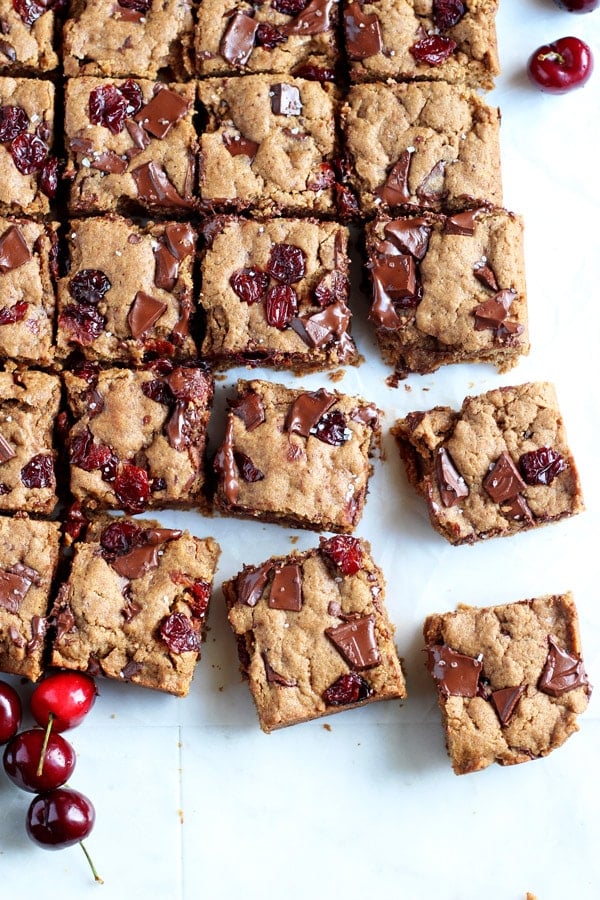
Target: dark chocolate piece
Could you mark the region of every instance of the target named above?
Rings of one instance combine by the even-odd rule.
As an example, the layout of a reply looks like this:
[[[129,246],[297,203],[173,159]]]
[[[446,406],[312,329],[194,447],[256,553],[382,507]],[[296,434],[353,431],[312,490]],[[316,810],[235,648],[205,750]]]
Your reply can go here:
[[[269,595],[268,604],[269,608],[299,612],[302,607],[301,567],[297,564],[289,564],[281,566],[274,566],[274,573]]]
[[[241,135],[231,135],[223,134],[223,142],[226,148],[232,156],[245,155],[252,161],[256,155],[258,150],[259,144],[246,138]]]
[[[350,310],[343,301],[338,301],[327,306],[324,310],[307,317],[300,317],[310,346],[317,348],[323,348],[333,340],[339,340],[347,331],[351,315]]]
[[[521,685],[516,687],[511,687],[497,690],[492,692],[490,698],[500,721],[503,726],[507,725],[522,695],[525,691],[525,686]]]
[[[170,250],[164,243],[160,243],[158,247],[154,250],[154,254],[156,266],[154,278],[154,282],[157,287],[168,291],[172,291],[176,283],[179,270],[179,260],[172,254]]]
[[[524,497],[520,494],[517,495],[501,505],[501,512],[516,521],[523,521],[530,525],[534,522],[534,517]]]
[[[214,461],[214,468],[222,474],[223,489],[227,502],[231,504],[236,504],[239,494],[239,489],[238,472],[235,461],[233,442],[233,423],[230,419],[227,424],[225,436],[224,440],[217,452]]]
[[[482,209],[477,208],[458,213],[451,216],[446,219],[444,229],[446,233],[459,235],[470,236],[474,235],[475,219],[477,215]]]
[[[383,292],[392,300],[417,300],[417,275],[415,262],[412,256],[408,254],[396,254],[392,256],[382,256],[375,259],[372,265],[372,274],[373,280],[378,282]]]
[[[435,460],[435,473],[443,505],[446,507],[450,507],[454,505],[461,499],[469,496],[469,490],[463,478],[458,471],[448,451],[444,448],[439,448]]]
[[[3,464],[16,456],[15,452],[11,446],[0,433],[0,465]]]
[[[139,290],[136,295],[133,303],[128,313],[127,320],[133,336],[136,340],[140,339],[156,322],[164,313],[168,306],[163,302]]]
[[[354,60],[362,60],[378,54],[382,49],[382,37],[380,24],[378,16],[374,13],[367,15],[363,13],[361,4],[356,0],[347,6],[344,12],[344,28],[346,39],[346,47],[349,57]]]
[[[188,111],[188,103],[182,96],[166,88],[162,88],[154,96],[132,119],[137,122],[148,132],[157,138],[164,139],[171,129]]]
[[[31,259],[31,254],[20,229],[13,225],[8,228],[0,238],[0,273],[8,273],[21,266]]]
[[[512,303],[516,296],[516,292],[511,289],[507,289],[497,292],[493,297],[476,307],[473,313],[475,317],[475,330],[496,329],[504,322],[508,315]]]
[[[292,405],[285,422],[285,429],[290,433],[296,433],[306,438],[326,411],[335,403],[335,397],[327,392],[323,387],[316,392],[304,393],[298,396]]]
[[[270,561],[260,566],[259,568],[245,571],[238,577],[237,584],[238,598],[241,603],[251,607],[256,606],[264,589],[268,577],[273,565]]]
[[[384,235],[404,253],[408,253],[419,260],[423,259],[427,251],[431,230],[431,226],[425,218],[415,218],[413,219],[402,219],[392,220],[384,225]]]
[[[189,223],[169,223],[165,229],[165,240],[170,251],[179,262],[194,252],[194,231]]]
[[[408,184],[408,178],[411,162],[412,155],[410,151],[404,150],[394,165],[388,175],[385,183],[377,192],[383,202],[392,207],[408,203],[411,197],[410,190]]]
[[[187,209],[193,208],[194,202],[181,196],[170,181],[163,167],[154,161],[139,166],[130,173],[135,181],[139,199],[161,207],[177,207]]]
[[[513,499],[526,487],[511,457],[507,452],[503,452],[493,466],[483,481],[483,486],[494,502],[501,503]]]
[[[243,421],[247,431],[252,431],[265,421],[265,410],[261,399],[257,393],[253,391],[248,391],[240,398],[231,404],[231,411]]]
[[[302,114],[302,104],[299,90],[296,86],[285,83],[277,83],[272,85],[270,90],[271,106],[272,111],[275,115],[298,116]]]
[[[244,66],[248,61],[254,47],[256,31],[259,23],[253,18],[239,11],[232,15],[220,42],[219,51],[225,60],[234,66]]]
[[[312,0],[291,22],[277,27],[282,34],[287,36],[296,34],[303,35],[316,35],[327,31],[330,26],[330,16],[334,0]]]
[[[581,659],[561,648],[553,637],[549,634],[548,639],[549,648],[546,662],[538,683],[539,690],[555,698],[567,692],[584,686],[589,690],[589,682]]]
[[[474,277],[482,283],[486,287],[495,292],[499,290],[495,274],[491,268],[487,263],[479,263],[474,267],[473,272]]]
[[[369,668],[379,665],[381,660],[376,637],[373,616],[366,616],[359,618],[353,619],[337,626],[325,629],[325,633],[351,667],[356,670]]]
[[[427,175],[423,179],[421,183],[416,190],[416,194],[422,205],[427,206],[439,202],[445,195],[443,191],[446,165],[445,161],[441,160],[435,164]]]
[[[461,696],[471,698],[477,696],[478,683],[482,668],[482,661],[460,653],[445,645],[430,645],[425,648],[428,655],[427,668],[437,684],[439,690],[443,695]]]
[[[263,651],[261,655],[265,669],[266,681],[271,684],[276,684],[283,687],[293,687],[297,686],[297,681],[285,679],[284,677],[273,669],[268,660],[266,651]]]
[[[107,150],[91,156],[90,163],[90,167],[108,174],[122,174],[128,169],[128,161],[119,156],[111,150]]]
[[[17,614],[21,603],[32,584],[32,580],[21,575],[0,569],[0,605],[11,613]]]

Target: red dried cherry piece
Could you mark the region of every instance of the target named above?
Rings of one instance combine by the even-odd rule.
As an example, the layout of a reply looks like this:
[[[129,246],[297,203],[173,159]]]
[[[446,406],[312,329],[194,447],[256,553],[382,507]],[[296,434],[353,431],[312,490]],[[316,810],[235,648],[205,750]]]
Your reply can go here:
[[[466,11],[465,4],[460,0],[434,0],[433,5],[433,20],[435,25],[441,30],[446,30],[456,25],[462,18]]]
[[[193,616],[199,618],[205,614],[209,603],[210,597],[211,587],[209,583],[201,579],[197,579],[187,587],[194,598],[189,603]]]
[[[267,23],[262,23],[258,25],[255,36],[255,41],[257,45],[265,47],[267,49],[274,49],[277,45],[287,41],[287,36],[285,35],[275,27]]]
[[[95,305],[102,299],[111,287],[111,282],[102,270],[89,269],[85,269],[77,272],[68,284],[70,295],[79,303],[91,304]]]
[[[323,190],[333,186],[336,180],[335,171],[331,163],[324,162],[319,165],[317,172],[310,176],[307,182],[307,189],[314,191]]]
[[[142,392],[150,399],[154,401],[166,405],[171,405],[174,401],[174,396],[166,382],[160,379],[155,379],[142,383]]]
[[[99,370],[99,366],[98,364],[88,360],[84,360],[73,365],[72,374],[76,377],[85,381],[90,385],[96,385],[98,380]]]
[[[308,80],[317,81],[322,83],[327,82],[336,83],[336,75],[335,70],[310,64],[306,64],[297,68],[294,72],[294,76]]]
[[[275,10],[285,15],[296,16],[306,8],[310,0],[272,0],[271,5]]]
[[[17,301],[12,307],[8,307],[0,310],[0,326],[4,325],[13,324],[24,319],[27,313],[29,303],[26,301]]]
[[[443,35],[435,34],[426,37],[414,44],[409,50],[417,62],[426,63],[430,65],[439,65],[448,59],[452,54],[457,46],[455,41]]]
[[[40,171],[39,178],[39,185],[44,194],[51,199],[55,198],[58,188],[58,180],[59,162],[57,158],[53,156],[48,156],[44,162]]]
[[[91,344],[101,335],[105,325],[105,318],[95,307],[84,304],[69,304],[64,309],[59,317],[59,325],[70,332],[72,340],[84,346]]]
[[[304,251],[298,246],[286,243],[276,243],[271,249],[270,257],[267,266],[267,272],[280,283],[287,284],[291,284],[300,280],[305,274],[305,261],[306,259]]]
[[[119,5],[124,8],[136,11],[142,13],[146,13],[150,8],[151,4],[151,0],[118,0]]]
[[[297,313],[298,309],[298,302],[295,289],[289,285],[275,285],[269,289],[266,296],[265,307],[266,318],[269,325],[282,329],[286,327]]]
[[[131,549],[139,544],[142,533],[142,529],[133,522],[121,521],[119,520],[107,526],[102,532],[100,538],[100,542],[103,548],[110,554],[116,556],[120,556],[128,553]]]
[[[88,520],[83,513],[81,501],[77,500],[72,503],[68,508],[63,523],[63,531],[74,541],[78,539],[81,533],[88,523]]]
[[[25,132],[17,136],[8,147],[14,163],[19,172],[24,175],[28,175],[40,171],[48,154],[48,146],[36,135]]]
[[[561,454],[551,448],[543,447],[536,450],[523,454],[519,460],[520,469],[526,483],[530,485],[550,485],[555,478],[568,467]]]
[[[13,7],[26,25],[30,26],[34,24],[36,20],[52,6],[52,2],[43,2],[43,0],[13,0]]]
[[[150,488],[147,471],[135,465],[124,464],[120,474],[116,477],[113,487],[116,496],[124,511],[131,514],[141,513],[145,508],[150,498]]]
[[[184,613],[172,613],[163,620],[159,629],[161,638],[167,645],[170,651],[177,654],[189,651],[194,652],[200,652],[200,642],[197,634],[193,627],[189,618]]]
[[[342,221],[353,221],[359,214],[359,205],[357,197],[349,187],[344,185],[336,184],[335,189],[336,193],[337,209]]]
[[[29,120],[26,112],[22,107],[5,105],[0,108],[0,143],[6,143],[11,142],[15,138],[22,133],[26,131],[29,124]]]
[[[230,277],[230,284],[233,290],[240,299],[249,304],[255,303],[261,300],[264,296],[267,290],[269,282],[269,277],[266,272],[254,267],[248,267],[235,271]]]
[[[335,270],[326,274],[316,286],[313,292],[313,296],[315,301],[320,307],[324,308],[337,300],[344,302],[348,300],[349,286],[349,282],[347,276],[339,271]]]
[[[363,561],[363,553],[361,544],[358,538],[346,535],[338,535],[328,540],[322,539],[321,544],[321,550],[329,556],[344,575],[350,576],[355,574],[361,570]]]
[[[340,410],[332,410],[325,413],[310,432],[313,435],[323,442],[333,446],[342,446],[351,436],[351,432],[347,425],[346,420],[343,414]]]
[[[130,78],[125,81],[118,87],[118,91],[124,96],[127,102],[127,106],[126,113],[127,117],[131,117],[140,111],[144,104],[142,91],[140,85],[134,80]],[[150,0],[148,0],[147,9],[150,5]]]
[[[70,443],[70,463],[86,471],[100,470],[110,476],[112,472],[116,475],[117,458],[111,448],[104,444],[95,444],[91,432],[87,428],[73,437]],[[110,480],[109,476],[103,480]]]
[[[113,84],[102,84],[93,89],[90,93],[88,107],[89,118],[92,124],[99,125],[108,128],[113,135],[121,132],[124,126],[124,121],[127,116],[128,100],[124,94]]]
[[[322,695],[323,701],[329,705],[336,706],[346,705],[356,703],[366,699],[373,693],[367,681],[362,676],[355,672],[350,672],[340,676],[337,680],[324,691]]]
[[[249,483],[254,483],[264,479],[264,473],[255,466],[250,457],[240,451],[236,451],[234,454],[235,460],[243,480]]]
[[[39,488],[52,487],[54,483],[54,471],[53,456],[45,454],[36,454],[21,470],[20,479],[26,488]]]

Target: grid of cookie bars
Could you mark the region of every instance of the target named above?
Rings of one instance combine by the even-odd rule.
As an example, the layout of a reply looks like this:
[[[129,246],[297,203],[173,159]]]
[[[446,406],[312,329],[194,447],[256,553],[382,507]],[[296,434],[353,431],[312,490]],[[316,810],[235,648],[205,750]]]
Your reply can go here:
[[[505,373],[529,350],[522,217],[503,208],[498,111],[484,101],[499,71],[495,28],[496,0],[377,0],[272,0],[254,5],[244,0],[103,0],[41,4],[31,0],[0,0],[0,530],[0,669],[36,680],[48,665],[74,668],[185,696],[198,658],[220,549],[214,540],[133,516],[163,509],[194,509],[334,533],[313,550],[246,568],[224,587],[240,660],[265,730],[390,697],[403,698],[407,692],[384,602],[385,581],[367,542],[352,535],[363,511],[383,414],[372,398],[278,384],[274,372],[333,373],[361,362],[351,331],[349,234],[352,228],[372,302],[368,317],[393,387],[410,374],[428,374],[449,363],[483,362]],[[432,525],[453,544],[512,534],[575,514],[584,504],[552,384],[525,384],[466,399],[461,412],[445,407],[411,413],[392,428],[410,481],[427,503]],[[489,753],[448,740],[456,772],[544,755],[571,733],[590,693],[581,661],[575,606],[569,596],[529,602],[538,653],[525,682],[480,658],[484,648],[446,645],[449,623],[426,624],[429,657],[444,716],[453,703],[496,735],[501,751]],[[214,394],[214,374],[243,364],[254,377],[239,381],[222,424],[223,441],[208,461],[206,435]],[[540,705],[549,727],[534,748],[520,733],[520,754],[507,749],[508,731]],[[467,666],[469,678],[444,678],[443,666]]]

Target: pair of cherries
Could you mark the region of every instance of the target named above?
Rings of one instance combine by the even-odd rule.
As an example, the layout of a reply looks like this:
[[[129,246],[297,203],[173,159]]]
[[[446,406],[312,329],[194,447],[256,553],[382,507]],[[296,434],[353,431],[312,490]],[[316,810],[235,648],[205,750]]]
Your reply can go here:
[[[27,811],[26,826],[28,836],[44,849],[59,849],[80,843],[89,862],[96,881],[101,881],[82,842],[90,833],[95,823],[95,810],[90,800],[78,791],[63,787],[73,772],[76,758],[74,749],[61,733],[78,725],[91,709],[96,697],[95,681],[83,674],[74,672],[58,672],[45,678],[33,691],[29,706],[34,719],[41,727],[19,732],[22,715],[22,706],[18,693],[8,684],[0,681],[0,744],[6,743],[3,758],[3,766],[10,780],[21,789],[36,794]]]
[[[593,70],[593,57],[590,47],[578,37],[568,36],[539,47],[530,57],[527,68],[530,79],[541,91],[554,94],[562,94],[584,85],[589,79]],[[600,5],[600,0],[554,0],[557,5],[568,12],[580,14],[594,11]]]

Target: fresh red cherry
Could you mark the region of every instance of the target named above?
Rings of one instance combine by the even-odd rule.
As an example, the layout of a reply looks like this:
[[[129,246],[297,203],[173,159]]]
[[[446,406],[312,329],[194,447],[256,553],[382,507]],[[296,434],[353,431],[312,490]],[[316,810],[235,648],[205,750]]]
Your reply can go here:
[[[76,759],[74,748],[59,734],[50,734],[45,751],[42,775],[37,775],[46,733],[41,729],[31,729],[17,734],[8,744],[4,750],[3,763],[5,771],[11,781],[20,788],[31,793],[41,793],[60,787],[68,780],[74,770]]]
[[[17,693],[12,686],[5,682],[0,681],[0,745],[10,741],[17,732],[20,726],[22,714],[22,707],[20,699]]]
[[[26,818],[26,831],[31,840],[44,849],[57,850],[79,843],[87,858],[96,882],[102,882],[82,841],[91,833],[95,820],[95,809],[90,800],[80,792],[66,788],[58,788],[36,796],[30,804]]]
[[[587,82],[593,72],[593,60],[592,53],[588,45],[578,38],[574,37],[563,37],[549,44],[539,47],[531,56],[528,63],[528,74],[533,83],[543,92],[561,94],[582,86]]]
[[[58,672],[47,677],[36,686],[30,701],[31,713],[39,725],[46,728],[51,720],[51,731],[62,732],[78,725],[92,708],[97,694],[95,683],[89,676],[78,672]]]
[[[555,2],[558,6],[566,11],[578,14],[588,13],[591,12],[598,7],[600,0],[555,0]]]

